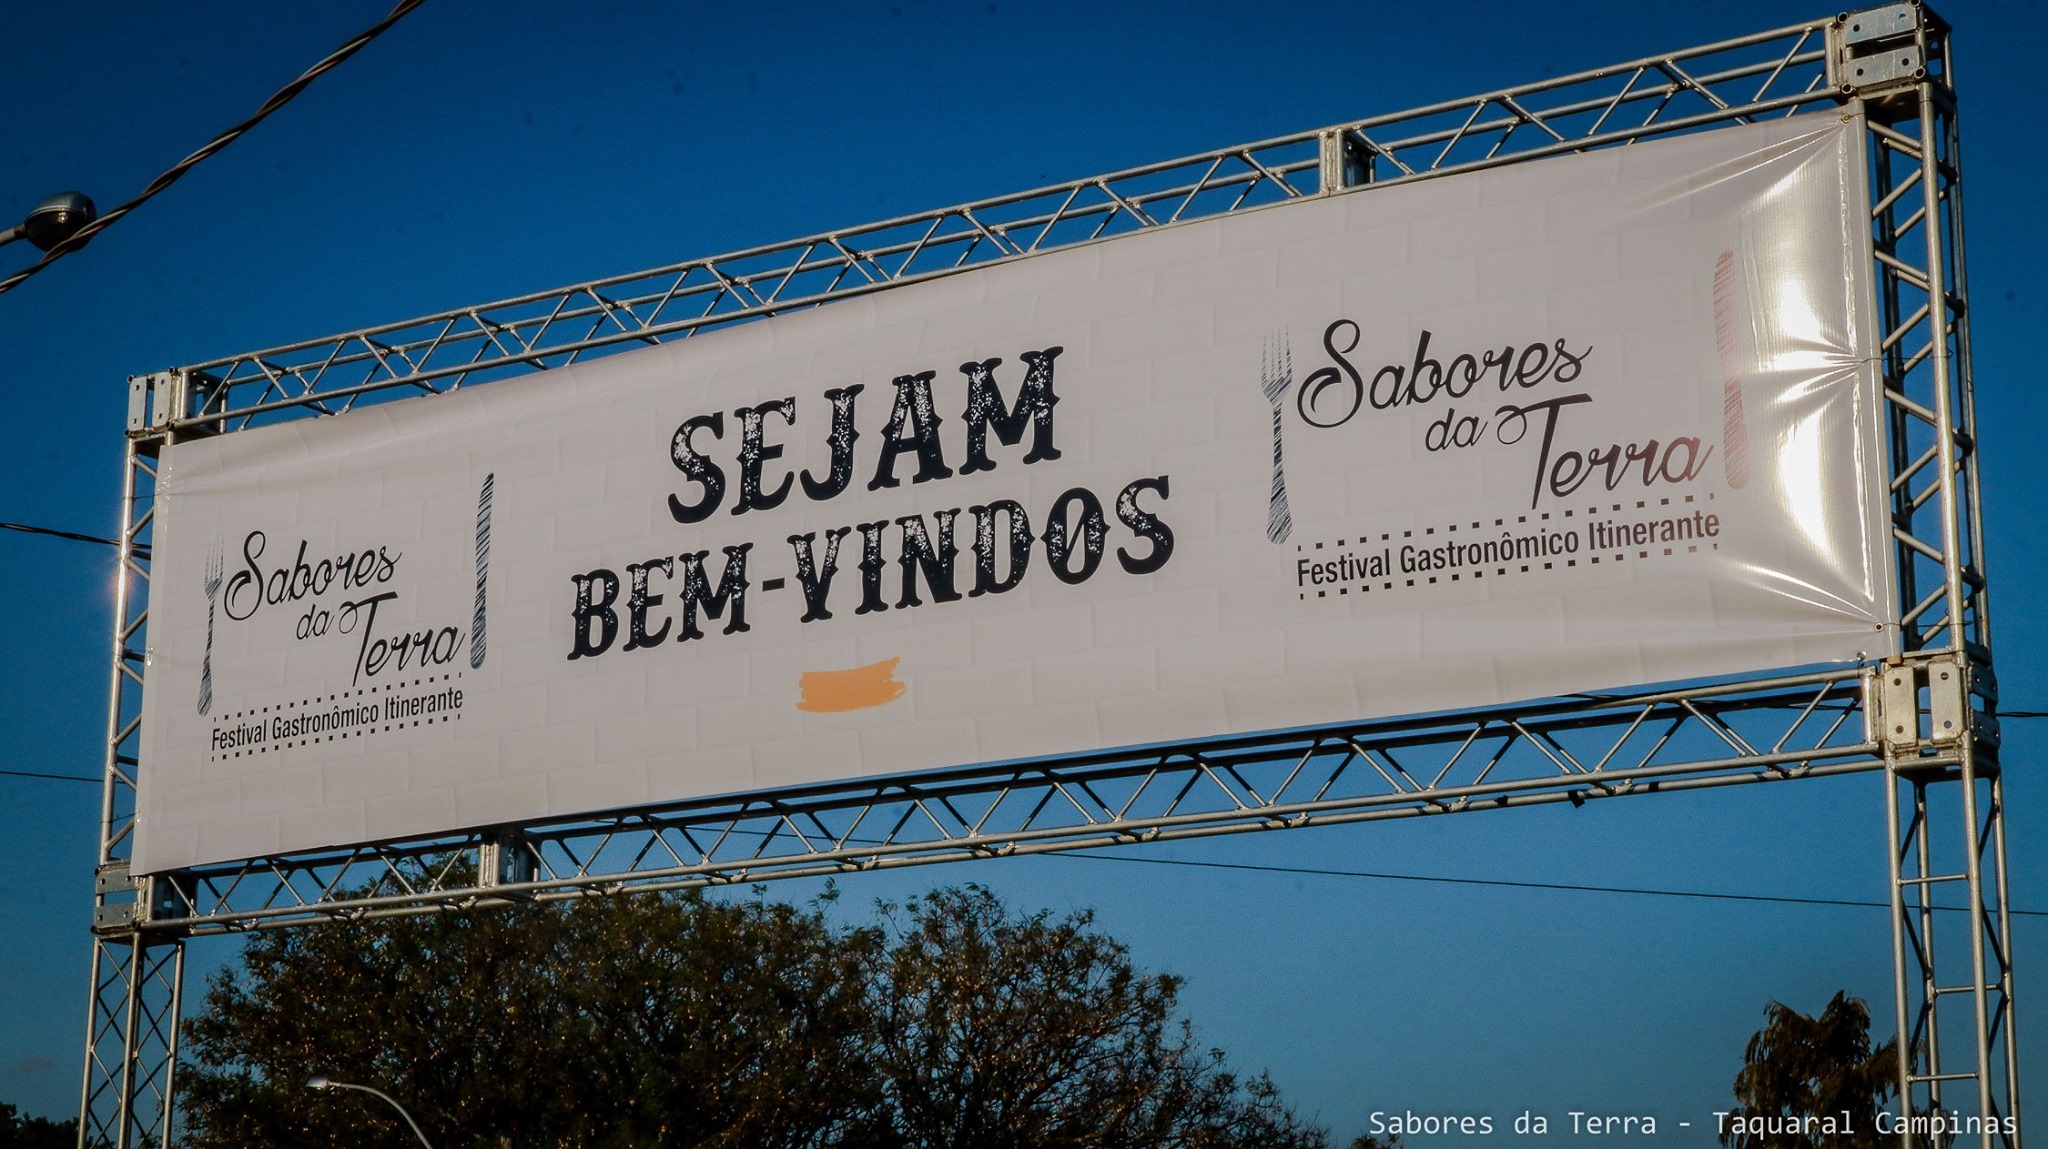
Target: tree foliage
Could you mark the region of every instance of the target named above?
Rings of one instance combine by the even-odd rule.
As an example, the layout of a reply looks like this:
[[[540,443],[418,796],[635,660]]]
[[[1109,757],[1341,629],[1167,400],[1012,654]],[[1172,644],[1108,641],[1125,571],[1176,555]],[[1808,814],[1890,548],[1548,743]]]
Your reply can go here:
[[[1893,1042],[1873,1049],[1869,1037],[1870,1014],[1865,1003],[1838,991],[1815,1018],[1773,1001],[1766,1009],[1766,1025],[1751,1038],[1733,1087],[1738,1103],[1720,1140],[1733,1149],[1872,1149],[1884,1142],[1877,1132],[1877,1114],[1896,1091],[1896,1048]],[[1836,1120],[1829,1132],[1829,1119],[1847,1114],[1847,1121]]]
[[[47,1118],[22,1116],[13,1104],[0,1102],[0,1149],[75,1149],[78,1139],[77,1120],[52,1121]]]
[[[1322,1132],[1296,1121],[1267,1077],[1241,1081],[1224,1068],[1221,1051],[1199,1049],[1188,1024],[1173,1015],[1180,979],[1135,971],[1122,944],[1091,929],[1087,913],[1054,922],[1046,912],[1013,919],[989,892],[970,887],[937,891],[901,910],[884,909],[891,940],[870,994],[875,1064],[883,1080],[897,1139],[891,1144],[1025,1149],[1036,1146],[1274,1146],[1322,1144]]]
[[[316,1073],[381,1088],[406,1104],[437,1146],[496,1145],[500,1135],[522,1145],[805,1144],[777,1135],[816,1133],[828,1125],[808,1084],[852,1075],[858,1051],[853,1037],[863,989],[857,947],[838,948],[818,915],[775,904],[722,905],[695,898],[610,899],[315,927],[260,936],[246,947],[240,970],[212,982],[204,1011],[188,1029],[200,1064],[184,1087],[191,1145],[408,1144],[410,1136],[388,1111],[358,1093],[308,1093],[303,1083]]]
[[[1267,1077],[1244,1079],[1226,1070],[1221,1053],[1200,1048],[1176,1011],[1179,980],[1135,969],[1124,946],[1093,928],[1089,916],[1013,915],[993,894],[970,885],[884,908],[879,926],[837,927],[821,911],[760,900],[727,902],[692,894],[622,897],[306,927],[251,938],[239,967],[216,976],[188,1032],[197,1065],[181,1081],[189,1148],[347,1145],[401,1149],[416,1142],[389,1108],[359,1092],[306,1090],[312,1075],[379,1087],[406,1106],[438,1149],[742,1146],[770,1149],[1104,1146],[1168,1149],[1326,1146],[1324,1130],[1293,1115]]]

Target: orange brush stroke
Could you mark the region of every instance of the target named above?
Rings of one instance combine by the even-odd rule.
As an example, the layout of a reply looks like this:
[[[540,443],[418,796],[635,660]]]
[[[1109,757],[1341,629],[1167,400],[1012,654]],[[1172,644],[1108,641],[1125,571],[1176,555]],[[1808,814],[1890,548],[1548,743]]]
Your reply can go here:
[[[869,665],[842,670],[803,672],[799,684],[801,696],[797,704],[799,710],[816,713],[835,713],[880,706],[896,700],[906,692],[907,686],[893,677],[901,658],[890,658]]]

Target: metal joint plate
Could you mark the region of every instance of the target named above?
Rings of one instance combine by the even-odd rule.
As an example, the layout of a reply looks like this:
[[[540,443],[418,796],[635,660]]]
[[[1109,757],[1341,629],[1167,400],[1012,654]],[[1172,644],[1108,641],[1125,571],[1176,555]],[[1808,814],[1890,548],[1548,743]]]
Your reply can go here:
[[[1919,49],[1913,45],[1850,59],[1845,68],[1847,82],[1854,87],[1862,87],[1904,78],[1916,78],[1923,70],[1923,62]]]
[[[1901,3],[1849,14],[1842,19],[1842,41],[1846,46],[1911,34],[1918,26],[1917,10],[1914,5]]]
[[[1883,725],[1882,739],[1887,746],[1895,750],[1907,750],[1917,745],[1919,739],[1918,718],[1918,688],[1916,670],[1910,665],[1887,667],[1879,683],[1881,720]]]

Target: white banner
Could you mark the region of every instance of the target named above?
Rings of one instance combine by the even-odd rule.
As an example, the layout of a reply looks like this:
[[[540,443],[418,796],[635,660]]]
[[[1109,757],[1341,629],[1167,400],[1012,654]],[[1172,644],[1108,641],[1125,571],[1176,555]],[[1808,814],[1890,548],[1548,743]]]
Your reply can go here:
[[[879,774],[1497,703],[1586,690],[1878,657],[1894,649],[1859,126],[1832,113],[1278,206],[1045,254],[517,380],[174,445],[161,458],[135,861],[140,871]]]

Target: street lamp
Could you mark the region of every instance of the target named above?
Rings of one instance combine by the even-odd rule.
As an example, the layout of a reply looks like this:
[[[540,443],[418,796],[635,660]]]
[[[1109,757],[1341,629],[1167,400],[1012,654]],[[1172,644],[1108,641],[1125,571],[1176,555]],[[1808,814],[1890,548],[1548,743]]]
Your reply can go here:
[[[317,1090],[336,1088],[348,1089],[368,1093],[380,1098],[392,1106],[404,1119],[426,1149],[433,1149],[420,1127],[400,1103],[387,1094],[371,1087],[332,1080],[325,1076],[314,1076],[307,1081],[307,1087]]]
[[[45,253],[70,238],[97,218],[97,210],[91,198],[77,192],[65,192],[48,198],[34,208],[20,224],[0,233],[0,246],[25,238]]]

